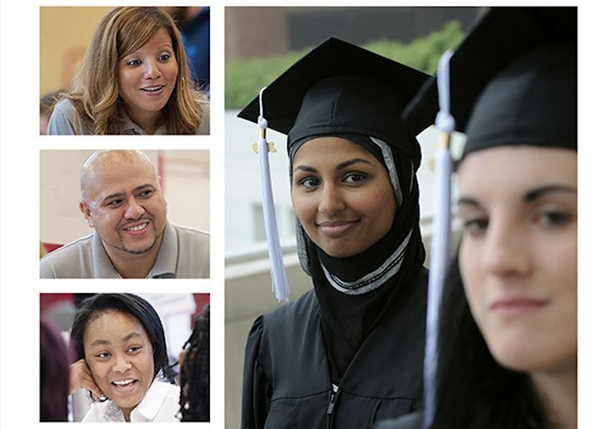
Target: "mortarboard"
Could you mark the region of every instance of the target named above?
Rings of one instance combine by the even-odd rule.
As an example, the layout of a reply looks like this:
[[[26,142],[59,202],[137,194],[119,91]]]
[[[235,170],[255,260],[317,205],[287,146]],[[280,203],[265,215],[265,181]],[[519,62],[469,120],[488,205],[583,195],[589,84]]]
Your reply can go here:
[[[576,48],[577,26],[577,9],[573,7],[541,7],[509,8],[497,7],[489,10],[470,30],[468,35],[454,52],[448,52],[442,57],[436,78],[425,84],[418,95],[404,110],[405,120],[416,121],[418,117],[432,111],[435,100],[439,100],[439,110],[435,125],[448,136],[455,129],[466,133],[467,138],[462,156],[474,151],[502,145],[530,145],[546,147],[561,147],[577,150],[577,61]],[[437,207],[434,217],[434,226],[429,285],[425,365],[425,411],[423,427],[429,427],[433,418],[435,398],[437,394],[435,384],[440,296],[448,261],[450,229],[450,183],[451,165],[446,138],[436,179],[439,187],[436,191]]]
[[[417,170],[421,161],[421,150],[415,136],[432,124],[429,115],[421,116],[421,121],[403,121],[400,116],[404,108],[428,79],[429,75],[347,42],[334,38],[328,38],[300,59],[269,85],[239,113],[239,117],[258,124],[261,129],[261,137],[258,144],[265,223],[272,263],[273,287],[279,300],[288,300],[288,287],[285,280],[273,205],[267,157],[266,127],[287,135],[288,153],[292,154],[298,145],[312,138],[325,135],[355,134],[379,138],[409,156]]]
[[[480,115],[486,120],[489,109],[484,107],[507,106],[513,97],[504,98],[513,93],[512,88],[522,90],[526,84],[525,93],[515,95],[519,99],[524,99],[529,109],[533,103],[541,106],[514,118],[509,116],[508,124],[500,124],[500,132],[503,126],[513,127],[513,122],[538,120],[541,116],[548,119],[549,108],[558,110],[551,110],[553,117],[565,114],[568,125],[576,127],[576,63],[577,7],[495,7],[489,9],[469,30],[468,35],[450,57],[449,97],[450,111],[455,121],[455,130],[467,133],[472,131],[470,120],[478,101],[484,102]],[[424,85],[418,94],[404,110],[404,117],[410,121],[424,121],[422,117],[437,108],[434,104],[437,99],[438,86],[434,78]],[[566,88],[565,94],[557,94],[556,85]],[[563,104],[569,107],[568,112],[561,111],[556,107]],[[557,125],[566,126],[561,119]],[[552,49],[556,45],[563,45],[557,49]],[[490,91],[484,91],[490,85]],[[506,67],[512,68],[505,72]]]
[[[257,96],[237,116],[258,123],[260,102],[270,128],[287,135],[289,145],[307,137],[337,133],[354,133],[377,137],[411,155],[417,168],[420,162],[420,149],[414,137],[432,124],[432,119],[427,115],[422,116],[416,121],[405,122],[400,120],[401,112],[427,80],[429,75],[360,47],[336,38],[328,38],[300,59],[263,90],[261,101]]]

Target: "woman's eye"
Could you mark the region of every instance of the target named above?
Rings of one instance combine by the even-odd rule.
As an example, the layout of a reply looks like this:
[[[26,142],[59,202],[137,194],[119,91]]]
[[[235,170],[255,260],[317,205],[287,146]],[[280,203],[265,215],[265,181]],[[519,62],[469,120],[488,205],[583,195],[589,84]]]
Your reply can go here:
[[[463,224],[464,226],[464,231],[472,235],[477,235],[481,233],[487,229],[488,224],[488,220],[485,218],[469,218],[464,220]]]
[[[141,64],[141,61],[138,59],[132,59],[127,61],[127,65],[133,67],[137,66]]]
[[[366,175],[361,173],[353,172],[345,175],[343,181],[347,183],[357,183],[365,179]]]
[[[168,61],[171,57],[172,56],[168,53],[164,53],[160,55],[159,59],[162,61]]]
[[[318,186],[320,182],[316,178],[312,177],[307,177],[298,181],[298,185],[307,189],[312,189]]]
[[[96,354],[96,356],[97,358],[104,359],[110,356],[110,353],[104,352]]]
[[[546,226],[562,226],[567,224],[571,221],[572,217],[569,213],[564,212],[560,211],[544,211],[537,214],[537,221],[542,224]]]
[[[135,353],[142,349],[142,346],[133,346],[128,349],[128,352],[133,353]]]

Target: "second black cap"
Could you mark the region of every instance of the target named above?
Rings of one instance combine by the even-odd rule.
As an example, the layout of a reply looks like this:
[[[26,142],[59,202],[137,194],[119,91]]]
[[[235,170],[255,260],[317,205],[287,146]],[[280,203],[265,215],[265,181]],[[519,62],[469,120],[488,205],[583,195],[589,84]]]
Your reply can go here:
[[[495,7],[489,9],[470,29],[466,37],[454,52],[450,60],[450,110],[456,122],[456,130],[466,132],[480,97],[483,101],[480,127],[489,126],[495,118],[496,110],[511,107],[515,99],[522,99],[531,110],[526,110],[522,119],[526,121],[559,116],[559,124],[576,127],[576,63],[577,9],[573,7]],[[410,122],[423,122],[437,106],[437,86],[434,78],[429,80],[404,110],[404,117]],[[508,117],[500,120],[515,121],[521,127],[521,121],[509,114],[510,110],[499,115]],[[552,113],[548,112],[548,106],[553,106]],[[485,89],[490,87],[488,95]]]

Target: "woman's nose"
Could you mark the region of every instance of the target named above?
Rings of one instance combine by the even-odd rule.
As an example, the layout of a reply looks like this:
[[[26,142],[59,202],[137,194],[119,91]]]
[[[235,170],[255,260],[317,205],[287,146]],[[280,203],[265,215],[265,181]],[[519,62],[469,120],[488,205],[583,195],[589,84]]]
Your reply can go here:
[[[159,77],[160,73],[157,62],[153,60],[147,60],[149,61],[145,61],[145,77],[148,79],[155,79]]]
[[[486,243],[483,249],[483,259],[485,268],[495,275],[504,277],[513,276],[518,276],[526,274],[530,268],[531,264],[530,249],[528,245],[527,231],[522,228],[515,228],[510,225],[499,224],[491,222],[487,234]]]
[[[319,206],[319,211],[327,215],[327,216],[331,216],[341,211],[345,208],[345,204],[341,190],[335,185],[324,184],[322,190],[320,197]]]
[[[112,368],[114,372],[118,372],[121,373],[125,372],[131,368],[131,364],[128,359],[127,359],[123,356],[117,356],[114,362],[113,368]]]

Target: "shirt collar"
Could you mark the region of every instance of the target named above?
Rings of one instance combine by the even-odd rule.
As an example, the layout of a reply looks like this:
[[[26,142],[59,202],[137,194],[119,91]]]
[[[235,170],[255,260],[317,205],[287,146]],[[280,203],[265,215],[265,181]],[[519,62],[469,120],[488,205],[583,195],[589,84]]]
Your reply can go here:
[[[154,420],[157,414],[162,407],[164,401],[167,395],[167,391],[171,388],[172,384],[154,379],[152,384],[141,401],[136,408],[131,411],[130,416],[131,422],[150,422]],[[122,411],[118,405],[113,402],[109,401],[104,409],[103,414],[107,417],[106,420],[115,421],[125,421]]]
[[[138,125],[130,119],[123,107],[120,111],[121,117],[119,123],[119,133],[122,135],[147,135],[147,133]],[[154,135],[162,135],[166,133],[166,127],[163,123],[155,132]]]
[[[178,253],[179,249],[177,232],[168,221],[165,224],[161,245],[154,265],[146,277],[147,278],[175,278],[177,267]],[[122,278],[120,274],[117,272],[104,248],[101,238],[95,231],[93,235],[92,250],[94,278]]]
[[[171,385],[167,382],[163,382],[155,379],[154,381],[141,401],[138,405],[131,413],[131,422],[148,421],[153,421],[160,409],[167,395],[167,391]]]
[[[146,278],[174,278],[177,270],[177,265],[179,249],[177,230],[167,221],[165,227],[160,248],[154,266]]]
[[[102,241],[97,232],[93,232],[92,249],[92,255],[93,277],[96,278],[121,278],[121,275],[117,272],[104,248]]]

